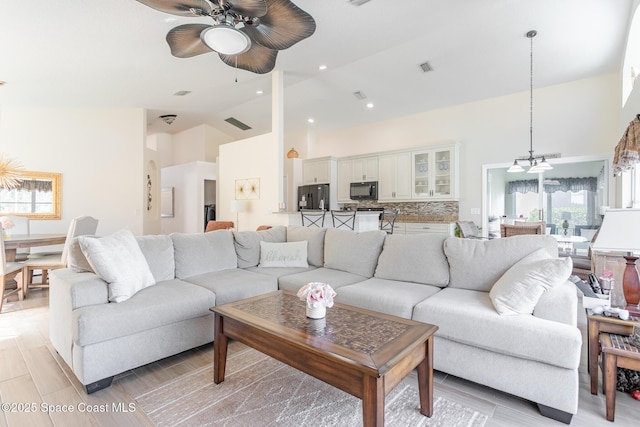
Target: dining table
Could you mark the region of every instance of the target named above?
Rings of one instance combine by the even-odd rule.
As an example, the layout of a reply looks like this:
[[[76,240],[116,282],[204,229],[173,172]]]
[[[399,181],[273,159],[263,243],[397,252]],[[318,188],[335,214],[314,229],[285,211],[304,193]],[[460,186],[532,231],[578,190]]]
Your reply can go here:
[[[16,260],[17,249],[44,246],[50,246],[64,244],[66,240],[66,234],[37,234],[32,233],[28,234],[14,234],[4,237],[5,255],[7,262],[11,262]]]

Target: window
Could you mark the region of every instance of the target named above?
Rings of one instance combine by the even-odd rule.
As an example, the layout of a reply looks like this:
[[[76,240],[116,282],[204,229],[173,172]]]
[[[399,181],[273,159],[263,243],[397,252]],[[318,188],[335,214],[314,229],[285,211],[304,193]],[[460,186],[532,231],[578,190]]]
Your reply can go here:
[[[61,191],[61,174],[37,172],[23,172],[20,173],[22,181],[15,189],[4,189],[0,190],[0,215],[19,215],[28,217],[32,219],[61,219],[60,209]]]

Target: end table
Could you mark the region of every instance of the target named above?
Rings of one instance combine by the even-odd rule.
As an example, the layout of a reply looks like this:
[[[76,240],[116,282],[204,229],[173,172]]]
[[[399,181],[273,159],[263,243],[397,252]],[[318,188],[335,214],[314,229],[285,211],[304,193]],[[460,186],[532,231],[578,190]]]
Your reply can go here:
[[[630,343],[629,337],[615,334],[602,333],[600,336],[603,358],[603,388],[606,398],[606,417],[608,421],[614,421],[617,371],[618,367],[636,370],[640,370],[640,350]]]

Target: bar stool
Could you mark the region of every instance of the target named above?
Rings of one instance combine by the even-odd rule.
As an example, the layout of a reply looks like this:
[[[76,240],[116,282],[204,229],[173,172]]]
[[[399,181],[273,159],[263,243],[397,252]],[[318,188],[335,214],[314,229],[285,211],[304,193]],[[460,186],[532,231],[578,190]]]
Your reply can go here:
[[[353,231],[355,227],[355,221],[356,211],[337,211],[333,210],[331,211],[333,227],[336,228],[340,228],[345,227]]]
[[[381,213],[380,218],[380,230],[384,231],[388,234],[393,234],[395,222],[400,211],[398,208],[394,210],[385,210]]]
[[[321,210],[305,210],[301,210],[302,226],[309,227],[315,226],[320,228],[324,227],[324,223],[325,211]]]

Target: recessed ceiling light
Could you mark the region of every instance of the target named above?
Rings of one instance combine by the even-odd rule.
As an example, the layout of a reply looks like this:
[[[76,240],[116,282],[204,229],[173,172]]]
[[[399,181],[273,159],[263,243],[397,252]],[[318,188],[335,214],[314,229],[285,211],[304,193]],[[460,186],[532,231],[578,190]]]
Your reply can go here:
[[[314,119],[313,118],[309,118],[308,117],[307,122],[311,124],[314,123]]]
[[[263,90],[257,90],[256,93],[258,95],[262,95],[264,93]]]
[[[327,68],[327,66],[325,65],[321,65],[317,68],[320,70],[326,70]]]
[[[374,108],[374,104],[372,103],[368,103],[367,102],[366,107],[370,109]]]

